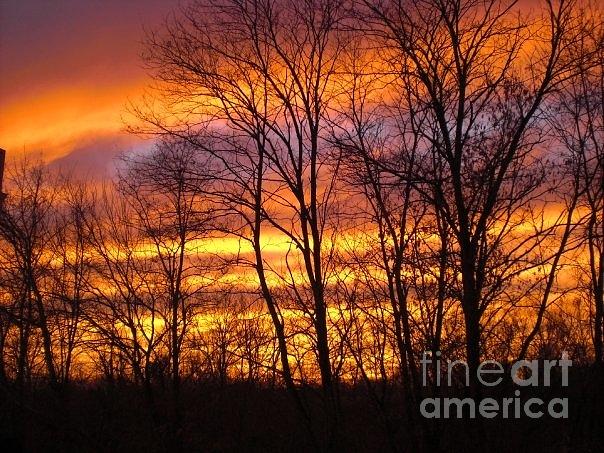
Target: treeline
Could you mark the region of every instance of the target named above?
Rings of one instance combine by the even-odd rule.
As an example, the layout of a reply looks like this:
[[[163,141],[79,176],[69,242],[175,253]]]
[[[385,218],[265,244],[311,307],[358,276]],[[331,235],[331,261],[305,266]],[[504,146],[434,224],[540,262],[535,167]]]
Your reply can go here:
[[[428,391],[437,392],[435,363],[424,386],[420,360],[424,350],[469,363],[471,396],[482,393],[475,374],[482,359],[495,359],[505,363],[530,358],[559,358],[566,350],[575,364],[603,366],[604,303],[604,31],[601,8],[574,0],[545,1],[529,10],[513,1],[489,0],[312,1],[266,0],[202,0],[183,7],[157,31],[148,33],[143,58],[156,82],[144,101],[131,105],[131,131],[155,138],[153,151],[126,155],[117,164],[117,177],[101,186],[54,174],[43,165],[23,162],[9,172],[1,224],[0,381],[21,391],[43,381],[56,388],[75,379],[130,382],[143,387],[151,399],[156,383],[169,385],[177,421],[183,382],[240,380],[286,388],[303,425],[329,447],[342,427],[341,391],[349,385],[362,386],[378,408],[395,393],[411,427],[411,445],[426,446],[433,433],[416,415],[420,398]],[[320,432],[306,389],[320,388]]]

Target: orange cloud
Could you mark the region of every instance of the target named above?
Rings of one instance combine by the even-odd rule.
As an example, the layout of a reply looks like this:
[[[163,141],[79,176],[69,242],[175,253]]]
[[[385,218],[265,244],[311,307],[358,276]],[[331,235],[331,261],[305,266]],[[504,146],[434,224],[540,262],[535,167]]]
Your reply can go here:
[[[117,134],[121,134],[124,126],[122,116],[127,92],[133,97],[143,91],[144,82],[140,81],[124,86],[112,86],[93,91],[83,87],[66,87],[48,92],[41,96],[25,100],[14,101],[10,104],[3,107],[0,113],[0,135],[3,147],[13,155],[34,152],[43,152],[46,158],[53,159],[63,156],[87,138]]]

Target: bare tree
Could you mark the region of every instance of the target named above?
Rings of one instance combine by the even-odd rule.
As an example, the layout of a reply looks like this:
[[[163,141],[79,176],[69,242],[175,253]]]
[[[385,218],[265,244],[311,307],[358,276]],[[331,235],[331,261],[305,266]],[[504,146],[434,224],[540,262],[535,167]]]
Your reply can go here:
[[[109,187],[94,197],[95,211],[86,221],[88,247],[93,257],[92,263],[93,271],[87,276],[86,285],[89,300],[84,311],[85,320],[90,325],[91,335],[99,344],[97,349],[101,355],[111,353],[110,361],[124,362],[126,366],[117,366],[113,369],[124,369],[127,374],[122,376],[144,386],[148,395],[151,396],[151,368],[154,361],[159,359],[164,352],[160,346],[167,332],[159,327],[161,292],[155,289],[153,256],[147,253],[148,247],[144,237],[132,223],[134,214],[130,206]]]
[[[194,169],[207,165],[198,151],[187,143],[171,141],[160,144],[157,149],[147,156],[126,158],[126,169],[119,175],[118,188],[132,209],[133,218],[129,220],[148,244],[157,262],[155,289],[165,296],[167,312],[162,312],[170,338],[169,352],[173,390],[178,395],[181,376],[181,353],[193,317],[198,311],[201,291],[212,282],[209,270],[209,257],[204,264],[200,251],[200,241],[210,235],[215,218],[203,194],[209,191],[209,181],[198,176]]]
[[[49,308],[48,302],[44,295],[44,281],[51,268],[51,256],[47,253],[46,245],[52,238],[53,230],[53,204],[55,195],[50,183],[50,176],[41,163],[31,164],[24,160],[19,163],[14,172],[8,179],[11,196],[4,200],[0,223],[0,233],[5,244],[2,249],[5,270],[11,273],[15,305],[12,311],[12,317],[17,322],[19,333],[19,349],[17,361],[17,382],[22,386],[28,364],[28,353],[32,331],[38,331],[42,340],[44,362],[48,379],[53,386],[59,383],[54,360],[52,330],[48,312]]]
[[[589,33],[576,46],[576,55],[590,55],[590,60],[581,63],[580,70],[572,82],[561,94],[555,117],[556,132],[565,150],[566,162],[576,186],[573,192],[579,211],[583,216],[580,238],[585,243],[587,260],[580,260],[579,268],[586,278],[586,293],[590,301],[589,305],[593,318],[592,336],[596,363],[602,364],[604,357],[603,347],[604,315],[604,151],[603,145],[604,135],[604,70],[604,32],[601,19],[601,11],[595,10],[588,28]]]
[[[519,237],[521,226],[529,222],[539,225],[539,206],[546,202],[548,162],[537,150],[547,137],[541,115],[553,93],[575,73],[577,68],[571,50],[581,30],[572,1],[546,2],[545,15],[533,19],[520,17],[515,12],[515,3],[496,0],[401,1],[379,4],[365,3],[373,19],[375,33],[389,52],[387,62],[393,73],[401,75],[404,90],[411,90],[409,108],[415,112],[428,112],[421,134],[424,150],[418,160],[428,163],[419,171],[406,176],[431,202],[433,208],[448,226],[455,242],[452,246],[461,277],[459,300],[464,314],[467,360],[473,377],[480,361],[484,323],[500,310],[493,302],[504,294],[503,285],[510,289],[513,280],[523,272],[538,264],[531,253],[545,235],[538,228],[533,235]],[[529,32],[531,28],[540,30],[537,34]],[[471,386],[476,390],[475,377]]]
[[[44,248],[53,256],[53,263],[45,289],[49,303],[54,312],[56,345],[54,353],[61,382],[67,384],[70,380],[77,357],[83,350],[83,336],[86,332],[82,324],[83,312],[86,295],[86,284],[91,268],[91,260],[87,239],[86,218],[92,215],[93,209],[89,192],[85,184],[68,176],[62,176],[54,187],[58,195],[53,207],[55,220],[53,225],[54,233]]]
[[[331,222],[337,182],[337,164],[327,140],[326,121],[330,114],[330,102],[337,94],[336,78],[345,37],[339,29],[345,16],[343,4],[335,1],[305,2],[260,0],[248,2],[195,2],[165,27],[164,33],[149,36],[147,60],[161,84],[160,93],[171,107],[169,116],[162,117],[139,108],[136,113],[155,131],[177,135],[209,151],[222,165],[226,189],[222,199],[239,215],[239,229],[232,231],[250,243],[254,251],[252,261],[257,273],[261,292],[271,316],[278,339],[284,380],[295,396],[292,373],[289,364],[286,325],[281,309],[285,308],[268,281],[273,275],[287,291],[285,300],[295,301],[296,308],[305,311],[312,322],[311,339],[315,348],[323,393],[331,414],[335,412],[335,398],[329,339],[327,283],[332,267],[330,248],[326,236],[334,226]],[[283,236],[288,245],[276,267],[267,261],[263,247],[269,234]],[[206,144],[210,135],[213,145]],[[198,139],[201,131],[206,138]]]

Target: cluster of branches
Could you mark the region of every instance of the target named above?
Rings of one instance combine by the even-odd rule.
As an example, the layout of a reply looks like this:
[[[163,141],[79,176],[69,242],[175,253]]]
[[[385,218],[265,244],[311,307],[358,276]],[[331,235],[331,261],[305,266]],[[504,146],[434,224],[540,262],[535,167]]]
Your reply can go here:
[[[179,385],[181,356],[187,336],[206,291],[218,269],[215,260],[200,253],[191,254],[191,244],[206,237],[215,219],[201,196],[205,182],[187,169],[201,163],[187,147],[159,145],[149,156],[124,158],[124,169],[111,186],[93,187],[71,176],[54,174],[40,162],[21,161],[9,176],[10,194],[2,206],[2,316],[0,373],[4,383],[11,378],[20,389],[30,379],[45,375],[52,385],[70,382],[77,356],[86,352],[81,345],[97,352],[91,359],[112,378],[120,375],[114,370],[126,367],[134,380],[148,385],[153,367],[169,367],[174,387]],[[86,378],[85,371],[80,369],[77,378]],[[39,356],[44,356],[44,364],[40,370]],[[191,283],[193,276],[202,283]]]
[[[399,382],[410,415],[423,391],[418,363],[424,350],[468,361],[472,393],[480,393],[475,371],[485,357],[508,361],[530,357],[549,357],[570,351],[574,359],[603,365],[604,211],[604,30],[600,9],[572,0],[544,1],[539,8],[524,13],[513,0],[305,0],[199,0],[184,7],[148,37],[144,59],[156,81],[146,101],[132,106],[134,132],[153,135],[161,143],[151,155],[126,159],[114,190],[91,191],[72,183],[49,190],[38,167],[20,170],[2,210],[3,290],[0,373],[21,383],[43,356],[45,376],[53,382],[68,380],[74,352],[84,345],[112,377],[117,373],[149,386],[159,366],[170,377],[176,395],[186,362],[188,378],[216,373],[224,380],[237,376],[283,384],[312,433],[312,421],[299,387],[318,383],[325,406],[324,436],[330,440],[338,428],[338,387],[348,381],[364,382],[378,405],[383,403],[392,382]],[[211,240],[235,247],[204,248]]]

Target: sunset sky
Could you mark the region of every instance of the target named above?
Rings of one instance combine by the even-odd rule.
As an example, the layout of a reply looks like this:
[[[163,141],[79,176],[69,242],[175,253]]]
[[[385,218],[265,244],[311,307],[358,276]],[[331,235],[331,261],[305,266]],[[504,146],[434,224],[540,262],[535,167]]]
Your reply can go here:
[[[55,0],[1,0],[0,5],[0,146],[8,151],[9,158],[25,153],[42,154],[44,158],[66,165],[76,165],[84,171],[97,172],[106,169],[113,156],[122,151],[147,144],[123,131],[127,102],[140,96],[148,81],[139,56],[145,28],[156,28],[165,16],[179,4],[179,0]]]
[[[180,4],[183,0],[1,0],[0,5],[0,146],[8,151],[8,158],[26,154],[42,155],[44,159],[69,167],[77,166],[80,171],[101,174],[109,167],[112,158],[118,153],[139,147],[145,147],[149,144],[124,132],[127,102],[139,99],[149,81],[140,59],[144,30],[158,27],[166,16]],[[533,1],[526,0],[521,2],[524,8]]]

